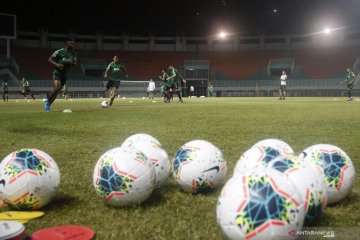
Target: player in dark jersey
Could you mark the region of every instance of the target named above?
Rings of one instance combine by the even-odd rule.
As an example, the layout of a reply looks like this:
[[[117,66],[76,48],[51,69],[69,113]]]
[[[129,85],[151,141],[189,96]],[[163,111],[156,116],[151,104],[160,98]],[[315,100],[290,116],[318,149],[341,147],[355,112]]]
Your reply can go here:
[[[111,92],[109,93],[110,99],[109,106],[112,106],[114,100],[118,91],[120,84],[120,80],[124,77],[124,73],[127,78],[128,74],[127,71],[125,67],[122,63],[119,62],[119,59],[117,55],[115,55],[112,62],[107,66],[104,76],[105,78],[109,78],[109,80],[106,86],[106,92]]]
[[[72,66],[76,66],[77,63],[76,54],[73,49],[74,49],[74,41],[69,39],[65,41],[65,45],[64,48],[59,49],[54,52],[48,59],[48,60],[54,67],[53,73],[54,87],[53,91],[48,95],[48,99],[45,103],[45,111],[50,113],[50,107],[65,84],[67,79],[67,75],[69,70]]]
[[[352,101],[353,97],[352,99],[352,93],[351,93],[353,86],[354,88],[355,82],[356,77],[353,71],[352,71],[348,66],[346,70],[347,72],[346,79],[343,81],[346,82],[347,86],[348,97],[347,101]]]
[[[179,99],[178,103],[183,103],[183,100],[181,94],[181,83],[179,82],[180,78],[182,82],[185,83],[186,83],[186,81],[176,69],[171,65],[169,65],[167,69],[167,76],[168,74],[167,80],[170,81],[170,94],[176,93]]]
[[[30,86],[29,82],[23,77],[21,82],[20,83],[20,92],[21,90],[20,94],[24,96],[25,100],[27,100],[27,94],[30,94],[30,95],[35,102],[35,98],[33,94],[34,93],[31,93]]]
[[[2,87],[3,101],[5,101],[3,102],[8,101],[8,85],[7,80],[3,80],[2,83]]]
[[[168,79],[167,69],[163,69],[162,72],[162,73],[159,77],[159,78],[162,82],[162,86],[164,101],[166,103],[170,103],[170,100],[172,96],[171,91],[171,80]]]

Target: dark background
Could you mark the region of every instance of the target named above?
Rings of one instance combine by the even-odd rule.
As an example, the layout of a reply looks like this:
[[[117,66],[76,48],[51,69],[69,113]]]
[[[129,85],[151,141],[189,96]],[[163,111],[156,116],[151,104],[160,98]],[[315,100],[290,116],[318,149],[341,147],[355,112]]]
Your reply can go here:
[[[93,34],[97,32],[102,32],[107,35],[119,35],[126,33],[133,35],[145,36],[151,33],[161,36],[173,36],[177,34],[183,34],[187,36],[208,36],[214,34],[223,29],[229,32],[234,32],[244,35],[297,33],[307,33],[321,30],[326,26],[351,28],[360,26],[360,0],[225,0],[159,0],[155,1],[147,0],[99,0],[87,1],[83,0],[63,1],[14,1],[6,0],[1,3],[0,13],[17,14],[18,30],[23,31],[38,31],[41,27],[54,33],[61,33],[72,31],[81,34]]]

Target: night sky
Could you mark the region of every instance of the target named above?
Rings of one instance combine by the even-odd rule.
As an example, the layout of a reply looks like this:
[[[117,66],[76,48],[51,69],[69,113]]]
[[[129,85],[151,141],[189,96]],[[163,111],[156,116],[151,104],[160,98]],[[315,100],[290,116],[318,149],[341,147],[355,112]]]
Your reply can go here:
[[[225,0],[160,0],[156,1],[146,0],[76,0],[70,1],[66,0],[60,1],[16,1],[4,0],[0,12],[17,14],[18,31],[37,31],[42,27],[54,33],[62,33],[72,31],[82,34],[93,34],[99,31],[107,35],[120,35],[124,33],[141,36],[147,36],[150,32],[160,36],[173,36],[177,34],[183,34],[187,36],[208,36],[223,30],[230,32],[234,32],[244,35],[299,33],[306,33],[320,30],[327,26],[332,27],[339,27],[358,28],[360,23],[360,0],[354,0]]]

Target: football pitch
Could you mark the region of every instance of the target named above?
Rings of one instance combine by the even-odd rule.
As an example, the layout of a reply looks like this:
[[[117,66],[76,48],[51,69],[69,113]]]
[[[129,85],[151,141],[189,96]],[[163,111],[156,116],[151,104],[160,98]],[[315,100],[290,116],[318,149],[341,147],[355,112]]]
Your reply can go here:
[[[44,112],[42,101],[11,100],[5,103],[0,101],[1,138],[0,145],[0,158],[2,159],[11,152],[23,148],[35,148],[45,151],[55,159],[61,171],[61,182],[55,199],[42,210],[46,213],[43,217],[26,223],[26,230],[29,235],[39,229],[56,225],[83,225],[91,228],[97,233],[97,239],[222,239],[223,235],[216,221],[216,202],[222,187],[209,194],[191,195],[180,190],[173,179],[169,178],[165,186],[153,192],[149,199],[141,205],[123,208],[107,207],[96,193],[92,183],[93,170],[100,156],[108,150],[118,146],[129,136],[136,133],[148,133],[158,139],[167,151],[170,159],[183,144],[191,140],[202,139],[212,142],[221,149],[228,164],[227,180],[231,177],[235,164],[243,152],[262,139],[271,138],[281,139],[291,145],[297,153],[314,144],[327,143],[340,147],[350,156],[357,171],[360,163],[360,101],[347,102],[345,98],[289,98],[284,101],[268,98],[185,98],[183,104],[178,104],[176,97],[172,103],[164,104],[160,98],[152,99],[115,99],[114,105],[109,108],[101,108],[100,104],[103,99],[89,99],[55,100],[50,113]],[[357,176],[353,189],[346,199],[337,204],[327,207],[322,217],[316,222],[316,226],[327,227],[348,227],[359,228],[360,218],[360,196],[359,177]],[[63,113],[63,109],[71,109],[72,113]]]

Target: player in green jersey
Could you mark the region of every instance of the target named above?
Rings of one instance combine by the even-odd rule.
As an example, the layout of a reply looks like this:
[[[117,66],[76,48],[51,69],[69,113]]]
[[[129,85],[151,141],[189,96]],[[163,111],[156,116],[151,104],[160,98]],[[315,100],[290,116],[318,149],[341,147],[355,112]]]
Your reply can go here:
[[[167,76],[168,74],[167,80],[170,81],[170,94],[176,93],[178,95],[179,101],[177,102],[182,103],[183,103],[183,100],[181,94],[181,84],[179,81],[180,78],[183,83],[186,83],[186,81],[176,69],[171,65],[169,65],[167,69]]]
[[[127,71],[125,67],[122,63],[119,62],[119,59],[117,55],[115,55],[112,62],[108,65],[105,72],[104,77],[109,79],[109,80],[106,86],[106,92],[109,92],[110,99],[109,106],[112,106],[114,100],[117,94],[120,85],[120,81],[124,76],[124,74],[127,78],[128,74]]]
[[[74,49],[74,41],[70,39],[65,41],[64,48],[59,49],[54,52],[48,59],[48,60],[54,67],[53,73],[54,87],[53,91],[48,95],[48,99],[45,103],[45,111],[50,113],[50,106],[55,100],[57,96],[66,82],[69,69],[77,64],[76,54],[73,49]]]
[[[30,86],[29,82],[23,77],[21,82],[20,83],[20,92],[21,90],[20,94],[24,96],[25,100],[27,100],[27,94],[30,94],[30,95],[35,102],[35,98],[33,94],[34,93],[31,93]]]
[[[170,100],[172,96],[171,93],[171,80],[168,79],[167,69],[163,69],[161,75],[160,74],[159,78],[162,82],[162,86],[164,101],[166,103],[170,103]]]
[[[6,101],[8,101],[8,85],[7,80],[4,80],[0,81],[2,84],[2,89],[3,99],[4,103]]]
[[[352,93],[351,93],[353,86],[354,88],[355,82],[356,77],[353,71],[352,71],[348,66],[346,70],[347,72],[346,79],[344,81],[347,85],[348,98],[347,101],[352,101],[353,97],[352,99]]]

